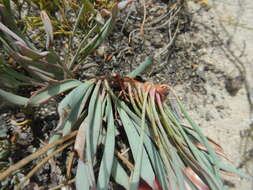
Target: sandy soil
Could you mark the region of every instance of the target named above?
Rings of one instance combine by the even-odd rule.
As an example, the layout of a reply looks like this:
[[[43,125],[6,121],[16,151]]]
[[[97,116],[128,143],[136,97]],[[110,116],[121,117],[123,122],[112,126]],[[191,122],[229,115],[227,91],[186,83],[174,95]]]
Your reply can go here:
[[[235,96],[231,96],[226,90],[225,85],[227,77],[236,77],[240,76],[239,69],[245,67],[247,80],[253,88],[253,56],[252,52],[253,46],[253,0],[233,1],[225,0],[221,1],[214,1],[210,2],[211,9],[207,11],[200,9],[198,5],[192,4],[191,9],[195,13],[195,19],[197,22],[204,23],[206,27],[210,27],[213,31],[217,32],[219,37],[223,42],[221,46],[213,47],[207,47],[203,50],[207,52],[202,58],[215,68],[212,72],[207,71],[203,73],[206,83],[205,82],[206,95],[195,94],[189,93],[185,93],[185,87],[179,85],[175,87],[180,93],[184,99],[190,113],[203,129],[204,133],[214,139],[222,145],[225,151],[236,167],[243,161],[243,140],[240,133],[249,128],[250,121],[249,118],[249,104],[245,87],[239,80],[240,91]],[[252,185],[252,181],[233,178],[231,179],[232,183],[228,189],[243,190],[253,189]],[[206,41],[210,41],[210,37],[214,35],[204,27],[200,32],[200,37],[205,38]],[[243,64],[236,68],[236,61],[230,56],[227,50],[231,50],[239,59]],[[252,143],[247,146],[252,148]],[[238,82],[238,77],[236,81]]]

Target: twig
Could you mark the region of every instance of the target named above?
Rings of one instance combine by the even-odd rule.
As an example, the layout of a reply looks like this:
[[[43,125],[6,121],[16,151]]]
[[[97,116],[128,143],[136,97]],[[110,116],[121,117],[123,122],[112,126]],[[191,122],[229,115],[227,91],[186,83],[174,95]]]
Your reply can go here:
[[[129,18],[132,12],[133,6],[133,4],[131,4],[131,6],[127,14],[127,16],[123,24],[121,29],[121,33],[122,33]]]
[[[177,34],[178,34],[179,28],[179,24],[178,24],[175,32],[173,36],[170,40],[170,42],[159,52],[153,57],[156,58],[160,56],[162,54],[167,50],[168,50],[168,49],[173,43]]]
[[[125,164],[127,164],[125,165],[129,168],[128,169],[132,171],[134,169],[134,165],[125,158],[120,152],[116,151],[116,154],[119,159]]]
[[[128,152],[129,150],[129,148],[128,148],[123,152],[121,154],[122,156]]]
[[[0,181],[2,181],[7,177],[11,175],[12,173],[13,172],[19,169],[27,164],[40,156],[45,153],[49,150],[58,145],[63,143],[68,140],[76,136],[77,132],[78,131],[73,131],[73,132],[52,143],[47,145],[36,152],[28,156],[21,160],[17,163],[10,167],[2,173],[0,175]]]
[[[144,28],[144,30],[149,31],[161,29],[167,26],[171,21],[178,13],[181,9],[183,7],[179,7],[171,17],[166,21],[160,25],[155,27],[148,27]],[[140,31],[141,34],[141,29],[137,28],[130,32],[129,36],[129,40],[128,40],[130,44],[131,38],[135,32]],[[149,26],[153,24],[154,23],[151,23],[147,24],[147,26]],[[170,10],[169,14],[165,14],[167,15],[165,16],[170,15],[171,11]],[[156,21],[154,22],[156,23],[160,20]]]
[[[66,173],[68,180],[71,176],[71,171],[72,167],[75,154],[75,152],[71,152],[71,153],[68,160],[67,165],[67,175]]]
[[[63,187],[67,185],[69,185],[75,182],[75,179],[70,179],[72,180],[67,181],[67,183],[64,183],[57,186],[49,189],[50,190],[56,190],[61,188],[62,187]]]
[[[146,17],[147,13],[145,1],[143,0],[141,0],[142,4],[143,4],[144,14],[142,23],[140,29],[140,35],[143,36],[144,36],[144,26],[146,21]]]
[[[22,180],[17,187],[16,190],[19,190],[27,180],[31,178],[34,174],[36,172],[53,157],[60,152],[75,142],[75,140],[71,140],[71,141],[62,146],[52,153],[46,157],[38,164],[26,175],[24,179],[22,179]]]

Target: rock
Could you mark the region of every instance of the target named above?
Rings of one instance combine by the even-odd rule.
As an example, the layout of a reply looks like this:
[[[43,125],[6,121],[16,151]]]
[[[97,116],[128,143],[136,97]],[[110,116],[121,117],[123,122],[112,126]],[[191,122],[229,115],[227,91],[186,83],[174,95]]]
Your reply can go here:
[[[100,57],[104,57],[106,48],[104,45],[102,45],[97,49],[97,53]]]
[[[228,91],[231,96],[235,96],[242,87],[242,86],[244,82],[244,77],[240,75],[239,76],[233,77],[227,77],[226,81],[225,82],[225,87],[227,91]]]
[[[163,35],[162,34],[158,34],[154,36],[151,40],[152,45],[157,48],[161,48],[163,46],[164,42],[162,41],[163,39]]]

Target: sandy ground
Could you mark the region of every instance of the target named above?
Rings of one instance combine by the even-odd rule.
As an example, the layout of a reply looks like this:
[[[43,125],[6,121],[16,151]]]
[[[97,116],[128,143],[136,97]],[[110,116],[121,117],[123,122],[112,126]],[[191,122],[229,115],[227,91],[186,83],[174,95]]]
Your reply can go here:
[[[223,47],[207,47],[203,50],[208,53],[202,58],[215,68],[212,72],[207,71],[203,74],[206,81],[205,86],[207,93],[203,95],[188,93],[185,94],[185,87],[180,86],[176,86],[176,90],[180,91],[186,105],[193,105],[187,107],[194,120],[199,123],[206,135],[211,137],[223,146],[228,156],[236,167],[243,161],[243,145],[240,133],[249,128],[249,104],[244,84],[235,96],[231,96],[225,88],[226,76],[230,76],[235,77],[239,75],[238,67],[235,66],[236,62],[230,56],[226,55],[226,49],[232,50],[236,56],[241,60],[246,70],[246,77],[253,88],[253,0],[234,1],[226,0],[214,1],[210,2],[211,9],[207,11],[201,10],[198,5],[192,3],[192,11],[196,13],[195,19],[199,22],[203,23],[214,31],[218,33],[224,44]],[[253,189],[252,185],[252,181],[234,178],[230,179],[233,184],[227,189],[242,190],[246,190]],[[211,35],[211,33],[203,28],[201,35],[208,41]],[[248,144],[248,148],[253,146]],[[221,49],[224,48],[225,52]]]

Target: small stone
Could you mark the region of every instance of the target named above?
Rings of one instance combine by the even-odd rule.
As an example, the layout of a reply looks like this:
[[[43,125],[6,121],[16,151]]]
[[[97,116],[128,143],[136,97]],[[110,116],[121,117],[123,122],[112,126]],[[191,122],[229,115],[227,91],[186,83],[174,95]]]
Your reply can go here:
[[[152,46],[151,45],[151,42],[147,40],[145,40],[144,45],[148,47]]]
[[[239,75],[240,76],[232,77],[227,77],[225,84],[225,87],[227,91],[228,91],[231,96],[235,96],[242,87],[243,86],[244,78],[243,76]]]
[[[205,117],[206,121],[209,121],[214,118],[212,114],[210,112],[206,112]]]
[[[106,47],[103,45],[102,45],[97,49],[97,53],[100,57],[104,57]]]
[[[163,37],[160,33],[160,35],[155,35],[152,39],[151,41],[153,46],[155,46],[157,48],[161,48],[163,46],[163,42],[162,41]]]
[[[205,66],[203,65],[199,65],[196,72],[197,74],[201,79],[205,81],[206,79],[205,70]]]

